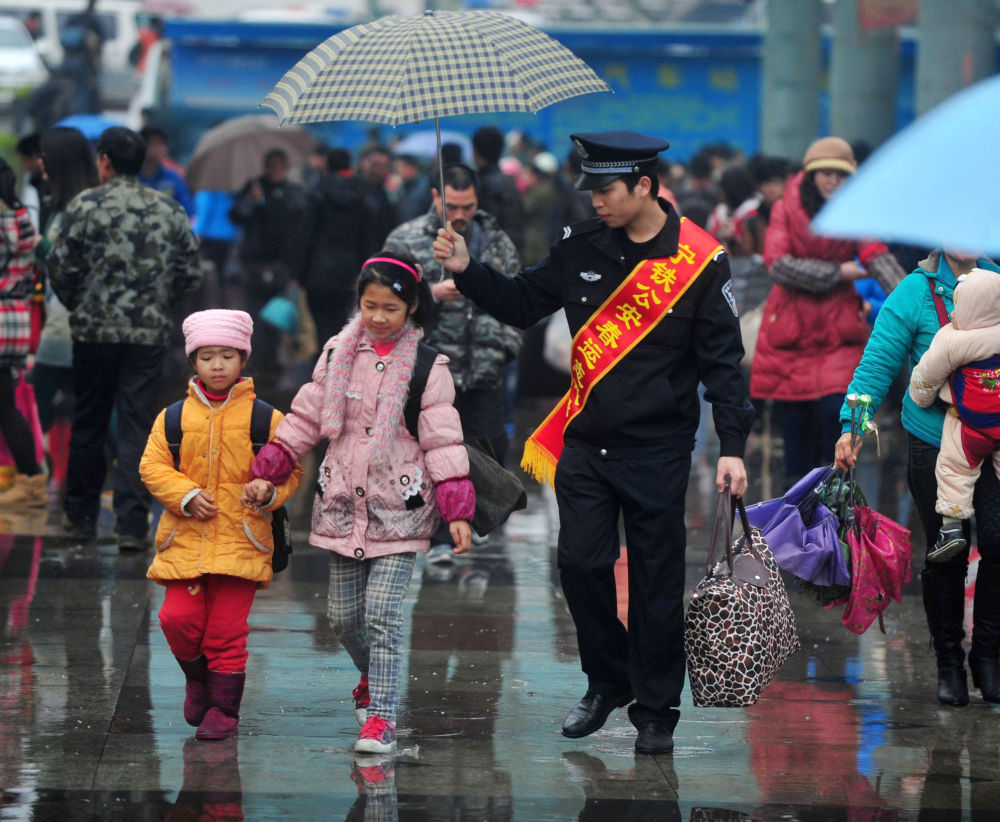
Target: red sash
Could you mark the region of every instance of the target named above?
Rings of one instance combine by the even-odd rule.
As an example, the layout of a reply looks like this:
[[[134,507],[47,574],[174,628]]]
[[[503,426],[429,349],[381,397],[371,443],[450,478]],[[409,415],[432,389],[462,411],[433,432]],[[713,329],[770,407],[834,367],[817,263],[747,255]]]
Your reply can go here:
[[[722,247],[716,240],[686,219],[682,219],[677,253],[668,258],[643,260],[636,267],[578,331],[573,340],[570,371],[571,385],[567,393],[526,442],[521,467],[540,482],[553,482],[557,462],[562,452],[564,432],[570,423],[583,409],[593,387],[661,322]]]

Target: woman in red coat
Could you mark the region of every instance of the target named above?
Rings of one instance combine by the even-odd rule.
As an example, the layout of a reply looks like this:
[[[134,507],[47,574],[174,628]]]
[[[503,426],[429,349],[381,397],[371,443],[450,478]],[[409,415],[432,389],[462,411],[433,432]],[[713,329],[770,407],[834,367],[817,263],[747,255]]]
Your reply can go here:
[[[857,165],[849,143],[837,137],[825,137],[813,143],[806,152],[802,171],[788,182],[783,196],[774,206],[765,239],[764,259],[774,282],[766,304],[752,369],[750,386],[752,398],[778,400],[784,431],[786,478],[797,478],[826,461],[840,434],[839,412],[845,391],[868,338],[867,308],[853,285],[857,279],[873,275],[888,294],[905,274],[883,244],[839,240],[813,235],[809,222]]]

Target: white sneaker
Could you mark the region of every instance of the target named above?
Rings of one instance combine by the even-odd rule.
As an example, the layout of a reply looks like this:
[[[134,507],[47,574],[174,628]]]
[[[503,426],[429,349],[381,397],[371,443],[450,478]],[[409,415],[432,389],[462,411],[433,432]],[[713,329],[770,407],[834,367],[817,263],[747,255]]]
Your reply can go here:
[[[451,565],[456,562],[452,545],[445,543],[439,543],[431,546],[427,554],[427,563],[433,565]]]

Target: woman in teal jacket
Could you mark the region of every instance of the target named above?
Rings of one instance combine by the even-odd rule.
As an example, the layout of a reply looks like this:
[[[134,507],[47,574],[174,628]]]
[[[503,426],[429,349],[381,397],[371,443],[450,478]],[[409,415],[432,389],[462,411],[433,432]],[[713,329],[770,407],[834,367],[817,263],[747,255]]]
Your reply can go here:
[[[949,315],[953,308],[952,295],[958,277],[977,266],[1000,273],[1000,267],[988,259],[936,250],[896,287],[883,305],[847,392],[871,395],[874,410],[881,404],[893,380],[905,368],[909,372],[929,346],[940,325],[933,293],[941,298]],[[984,471],[975,489],[976,526],[980,560],[975,591],[973,636],[969,662],[974,685],[980,689],[985,702],[1000,702],[1000,485],[993,471]],[[938,662],[938,702],[948,705],[967,705],[969,700],[963,645],[964,594],[969,550],[942,563],[927,563],[921,574],[924,607]],[[901,422],[909,437],[908,483],[930,550],[941,526],[941,516],[935,512],[936,488],[935,465],[941,441],[944,413],[937,407],[920,408],[906,392],[903,399]],[[854,465],[860,443],[852,453],[850,441],[851,412],[845,403],[840,412],[843,433],[836,445],[836,464],[845,468]],[[969,545],[969,526],[966,520],[965,537]]]

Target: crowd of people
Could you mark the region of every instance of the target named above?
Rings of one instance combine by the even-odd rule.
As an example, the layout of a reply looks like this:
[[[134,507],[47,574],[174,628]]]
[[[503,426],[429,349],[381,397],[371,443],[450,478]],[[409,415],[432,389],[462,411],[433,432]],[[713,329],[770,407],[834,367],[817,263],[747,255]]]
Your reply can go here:
[[[471,530],[476,495],[462,441],[488,437],[499,460],[510,464],[509,416],[524,331],[562,311],[573,339],[564,379],[550,395],[568,394],[528,439],[523,463],[537,478],[553,480],[560,518],[558,560],[563,591],[575,624],[587,691],[562,725],[567,738],[588,737],[619,707],[628,705],[640,754],[671,751],[683,683],[684,502],[703,402],[711,405],[719,445],[715,487],[741,495],[748,485],[743,453],[760,407],[777,408],[789,484],[820,464],[853,465],[859,453],[844,395],[868,394],[876,411],[950,318],[963,275],[1000,273],[989,259],[952,250],[933,250],[915,267],[911,249],[815,236],[809,222],[857,166],[860,149],[835,136],[814,141],[799,163],[708,146],[684,164],[663,161],[666,141],[627,131],[576,134],[562,164],[549,148],[487,126],[472,135],[473,163],[463,164],[458,146],[444,146],[443,166],[374,142],[357,153],[320,146],[300,170],[280,148],[261,157],[261,172],[235,192],[190,192],[160,129],[110,128],[92,148],[78,130],[57,127],[19,143],[24,180],[0,160],[3,337],[0,349],[0,426],[17,474],[0,507],[61,505],[69,532],[85,544],[97,536],[102,490],[111,484],[118,546],[127,552],[150,548],[151,497],[162,505],[150,576],[168,588],[159,620],[187,681],[184,715],[204,740],[235,734],[246,673],[247,618],[256,589],[271,580],[271,513],[296,491],[306,455],[327,440],[317,473],[310,543],[331,552],[329,620],[357,668],[358,752],[389,753],[395,748],[402,604],[418,554],[446,563],[480,537]],[[985,700],[1000,703],[1000,534],[995,473],[977,468],[992,452],[1000,420],[988,391],[947,390],[942,354],[922,366],[902,404],[902,425],[909,434],[909,482],[927,544],[923,599],[937,658],[941,704],[968,704],[962,618],[973,513],[981,556],[969,666]],[[267,396],[291,373],[295,392],[288,416],[274,415],[267,443],[250,450],[255,393]],[[171,357],[185,365],[186,398],[178,425],[187,436],[174,449],[163,413]],[[423,347],[437,350],[412,431],[402,420],[416,361]],[[623,517],[629,560],[629,630],[617,618],[614,569]],[[947,362],[977,380],[1000,351],[966,346]],[[268,311],[276,297],[297,300],[298,329],[283,328]],[[26,368],[35,393],[31,408],[18,391]],[[947,427],[938,389],[963,423]],[[955,481],[956,454],[977,469]],[[46,321],[31,332],[41,294]]]

